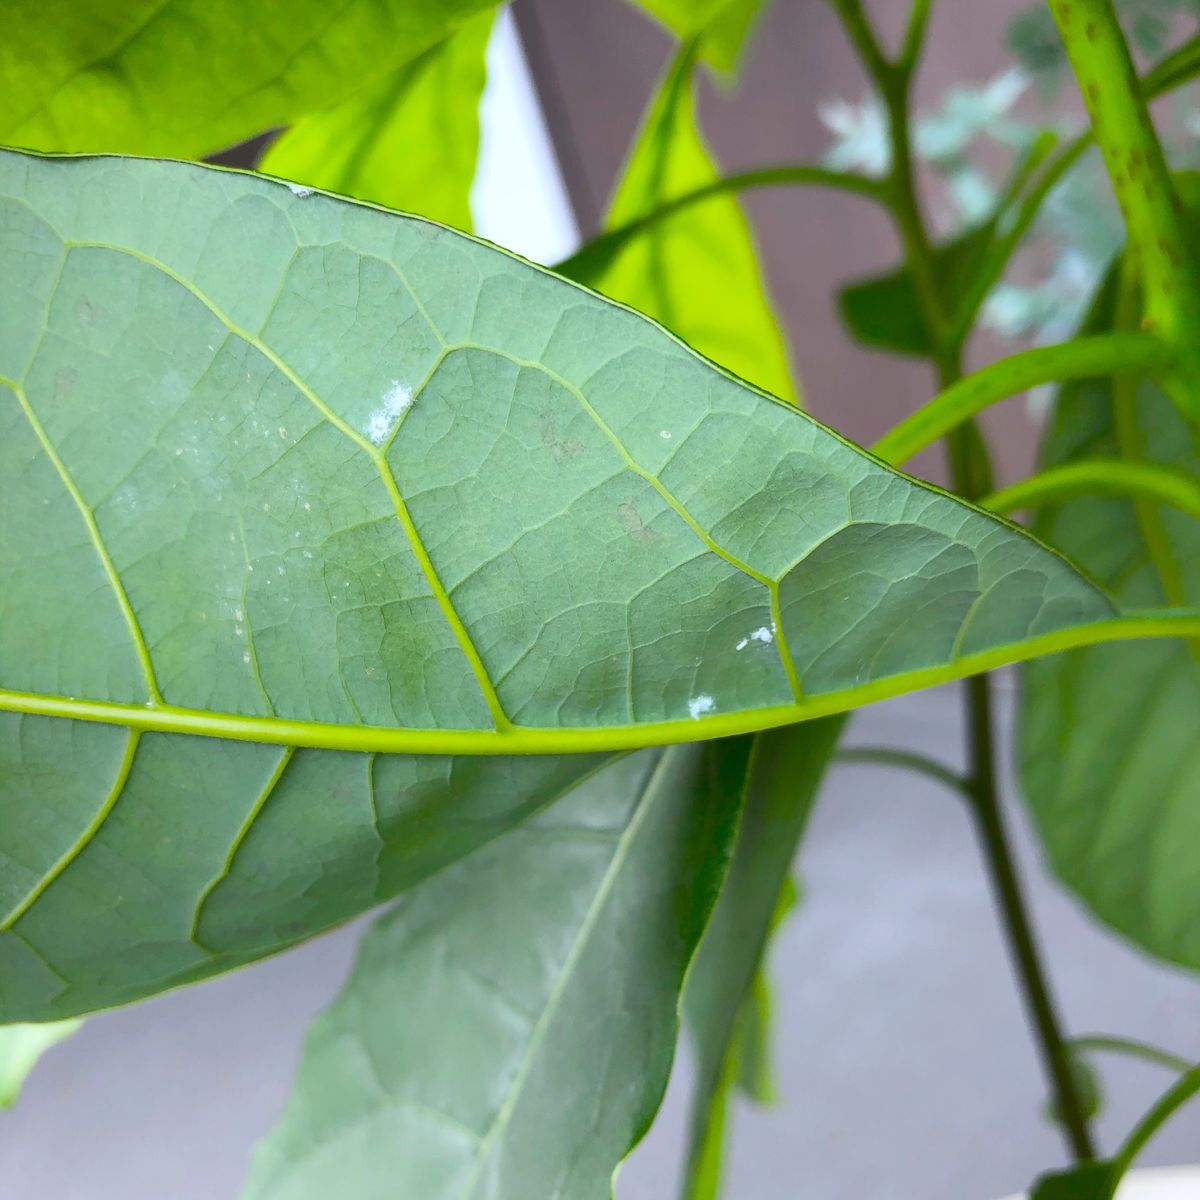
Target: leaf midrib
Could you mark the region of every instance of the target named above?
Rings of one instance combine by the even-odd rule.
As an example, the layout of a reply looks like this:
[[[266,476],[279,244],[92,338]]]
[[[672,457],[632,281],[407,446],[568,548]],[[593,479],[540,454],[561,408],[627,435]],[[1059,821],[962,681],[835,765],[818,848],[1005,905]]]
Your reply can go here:
[[[749,733],[846,711],[870,703],[1038,657],[1097,644],[1147,638],[1192,638],[1200,636],[1200,609],[1133,611],[1017,640],[939,664],[824,693],[806,695],[801,702],[661,721],[627,724],[546,727],[513,725],[507,730],[423,728],[351,725],[217,712],[171,706],[145,706],[0,690],[0,710],[113,725],[148,732],[178,733],[306,748],[416,755],[500,755],[555,754],[627,750]]]

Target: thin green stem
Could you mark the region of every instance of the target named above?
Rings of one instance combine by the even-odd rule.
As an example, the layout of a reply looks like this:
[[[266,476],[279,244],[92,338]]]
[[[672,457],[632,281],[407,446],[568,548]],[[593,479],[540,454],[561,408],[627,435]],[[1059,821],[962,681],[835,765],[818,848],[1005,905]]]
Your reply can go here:
[[[985,675],[969,679],[967,686],[971,769],[970,786],[974,801],[973,809],[985,853],[985,858],[1004,919],[1004,926],[1011,953],[1016,964],[1028,1015],[1037,1035],[1045,1070],[1053,1083],[1059,1110],[1072,1152],[1079,1161],[1089,1161],[1096,1157],[1070,1054],[1060,1022],[1017,872],[1000,804],[994,755],[994,736],[989,677]]]
[[[988,295],[1001,278],[1039,213],[1046,198],[1091,145],[1090,134],[1077,138],[1063,148],[1049,161],[1033,186],[1020,202],[1015,213],[1002,233],[989,248],[984,259],[960,305],[951,337],[955,343],[961,345],[969,334]]]
[[[1151,1044],[1128,1038],[1106,1035],[1086,1035],[1071,1039],[1070,1048],[1077,1053],[1111,1053],[1135,1058],[1180,1074],[1188,1072],[1197,1065],[1193,1062]]]
[[[835,757],[837,762],[849,765],[873,765],[899,768],[926,776],[943,786],[969,798],[967,782],[962,775],[938,761],[919,753],[888,747],[869,747],[851,747],[838,751]]]
[[[1108,376],[1123,370],[1155,375],[1170,366],[1176,357],[1170,347],[1152,335],[1143,333],[1115,332],[1079,338],[1057,345],[1030,349],[1001,360],[950,384],[943,392],[892,429],[872,447],[874,452],[887,463],[900,464],[991,405],[1037,385],[1071,379]]]
[[[914,0],[897,65],[903,71],[910,74],[915,70],[923,50],[928,23],[932,8],[932,0]]]
[[[953,337],[961,343],[972,329],[985,300],[1002,276],[1039,214],[1046,199],[1094,143],[1092,130],[1088,129],[1066,143],[1048,163],[999,236],[989,249],[957,312]],[[1159,62],[1141,81],[1141,93],[1149,100],[1188,83],[1200,73],[1200,35],[1197,35]],[[1002,203],[1002,209],[1017,201],[1016,192],[1010,192],[1010,199]],[[1022,190],[1029,180],[1023,177],[1018,190]],[[1043,158],[1038,156],[1036,165],[1041,165]]]
[[[944,395],[930,407],[885,438],[875,450],[889,461],[899,461],[947,433],[954,486],[970,500],[991,489],[991,471],[987,446],[971,416],[999,397],[994,390],[1002,384],[1011,395],[1011,384],[1031,363],[997,364],[960,384],[962,348],[967,330],[951,329],[935,268],[933,251],[917,194],[908,117],[911,70],[884,61],[857,0],[832,0],[882,95],[888,113],[892,155],[888,197],[933,346],[931,359]],[[982,841],[1025,999],[1074,1154],[1082,1161],[1094,1157],[1083,1103],[1060,1028],[1026,910],[998,803],[990,690],[986,675],[971,679],[967,689],[971,768],[970,787]],[[1031,382],[1044,382],[1047,377],[1040,372]],[[1054,361],[1079,357],[1068,352]]]
[[[1138,502],[1163,503],[1200,521],[1200,483],[1186,471],[1153,463],[1114,458],[1093,458],[1054,466],[989,495],[980,500],[981,507],[1002,514],[1059,503],[1082,496],[1100,494],[1134,498]]]
[[[844,30],[868,73],[877,84],[894,73],[897,68],[886,58],[860,0],[830,0],[831,5],[841,20]]]
[[[1139,497],[1134,500],[1135,519],[1167,601],[1172,607],[1187,604],[1187,592],[1182,572],[1157,505],[1149,499]],[[1114,432],[1119,452],[1124,460],[1134,466],[1147,466],[1142,444],[1142,434],[1138,414],[1138,375],[1129,369],[1114,374],[1112,390]],[[1119,268],[1113,323],[1118,331],[1137,326],[1141,311],[1137,272],[1132,252],[1127,252]]]
[[[1180,351],[1175,381],[1167,381],[1174,400],[1193,418],[1200,416],[1200,396],[1195,389],[1200,377],[1200,341],[1194,334],[1200,323],[1200,268],[1193,254],[1181,203],[1111,0],[1050,0],[1050,6],[1090,115],[1093,134],[1102,152],[1125,222],[1130,246],[1135,250],[1142,273],[1146,325],[1172,343]]]
[[[1133,1131],[1113,1160],[1114,1181],[1119,1180],[1126,1172],[1136,1157],[1167,1120],[1200,1092],[1200,1066],[1191,1069],[1165,1093]]]
[[[810,164],[784,164],[748,170],[729,175],[675,197],[645,214],[594,238],[553,268],[558,273],[574,279],[588,278],[604,269],[626,244],[649,231],[652,227],[692,206],[717,196],[765,187],[790,186],[812,186],[838,190],[882,203],[884,199],[884,186],[878,181],[864,176],[833,170]]]

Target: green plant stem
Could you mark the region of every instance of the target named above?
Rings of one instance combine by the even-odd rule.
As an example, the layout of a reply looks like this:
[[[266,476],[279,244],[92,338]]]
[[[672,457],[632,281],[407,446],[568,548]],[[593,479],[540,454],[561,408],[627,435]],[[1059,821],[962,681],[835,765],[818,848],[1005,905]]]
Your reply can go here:
[[[1170,366],[1176,356],[1169,346],[1152,335],[1138,332],[1114,332],[1078,338],[1057,345],[1030,349],[993,363],[968,376],[952,380],[939,395],[898,424],[873,446],[873,452],[893,466],[904,462],[991,405],[1037,385],[1072,379],[1109,376],[1124,370],[1154,375]]]
[[[954,343],[961,346],[969,334],[988,295],[1001,278],[1039,213],[1046,198],[1092,144],[1089,134],[1079,137],[1064,147],[1049,161],[1033,186],[1020,202],[1009,224],[988,250],[961,304],[951,336]]]
[[[860,0],[830,0],[831,5],[841,20],[844,30],[868,73],[877,84],[894,73],[896,68],[884,55]]]
[[[1197,1064],[1153,1045],[1132,1039],[1107,1035],[1085,1035],[1071,1039],[1070,1046],[1075,1053],[1113,1053],[1135,1058],[1181,1074],[1191,1071]]]
[[[1177,379],[1167,384],[1174,400],[1193,418],[1200,417],[1200,341],[1194,335],[1200,324],[1200,271],[1190,242],[1181,203],[1111,0],[1050,0],[1050,6],[1090,115],[1093,134],[1102,152],[1123,216],[1130,246],[1136,251],[1144,287],[1145,323],[1178,349]]]
[[[1135,519],[1168,603],[1175,607],[1187,604],[1187,593],[1181,569],[1157,505],[1147,498],[1134,497]],[[1130,370],[1115,373],[1112,384],[1113,424],[1118,450],[1124,460],[1133,466],[1145,466],[1148,462],[1143,451],[1141,430],[1138,418],[1138,375]],[[1127,252],[1120,265],[1114,311],[1114,325],[1118,331],[1135,327],[1140,314],[1140,299],[1133,253]]]
[[[1114,1180],[1118,1180],[1123,1176],[1139,1153],[1169,1118],[1200,1092],[1200,1067],[1194,1067],[1166,1092],[1132,1132],[1113,1160]]]
[[[1018,972],[1028,1013],[1038,1037],[1045,1070],[1052,1081],[1064,1128],[1076,1160],[1089,1161],[1096,1157],[1067,1042],[1064,1038],[1017,872],[999,800],[994,757],[994,738],[989,676],[972,677],[967,684],[969,735],[972,759],[969,785],[975,802],[973,806],[988,868],[1004,919],[1005,932]]]
[[[970,754],[969,787],[985,854],[1027,1006],[1074,1155],[1082,1162],[1094,1157],[1085,1110],[1049,990],[1020,887],[999,806],[994,751],[994,739],[989,680],[983,675],[970,679],[966,690]],[[915,186],[908,114],[911,70],[880,61],[873,35],[856,27],[865,21],[857,2],[833,0],[882,95],[888,112],[892,151],[890,201],[927,328],[931,331],[934,351],[931,357],[943,394],[959,385],[964,334],[949,328],[934,267],[933,253]],[[986,444],[972,418],[974,410],[969,403],[930,440],[946,433],[954,486],[968,499],[976,499],[990,488],[991,471]],[[898,455],[911,445],[911,453],[929,443],[910,433],[885,437],[882,444]],[[999,381],[1007,374],[1001,363],[988,379]],[[966,396],[978,395],[979,385],[967,382]],[[953,394],[948,408],[956,408]]]
[[[932,8],[932,0],[914,0],[898,63],[899,68],[911,73],[919,61],[924,44],[927,27]]]
[[[835,757],[836,762],[849,765],[874,765],[899,768],[923,775],[961,795],[969,795],[967,781],[959,773],[939,762],[922,754],[889,747],[870,747],[851,747],[838,751]]]
[[[884,186],[878,180],[808,164],[782,164],[748,170],[728,175],[675,197],[647,213],[600,235],[586,243],[576,252],[553,267],[554,271],[572,278],[602,269],[630,241],[646,233],[650,228],[692,206],[717,196],[765,187],[792,186],[812,186],[843,191],[882,203],[884,199]]]
[[[1084,495],[1103,494],[1134,498],[1139,502],[1164,503],[1200,521],[1200,484],[1187,472],[1153,463],[1114,458],[1093,458],[1052,467],[984,497],[980,502],[981,506],[996,513],[1005,514],[1069,500]]]

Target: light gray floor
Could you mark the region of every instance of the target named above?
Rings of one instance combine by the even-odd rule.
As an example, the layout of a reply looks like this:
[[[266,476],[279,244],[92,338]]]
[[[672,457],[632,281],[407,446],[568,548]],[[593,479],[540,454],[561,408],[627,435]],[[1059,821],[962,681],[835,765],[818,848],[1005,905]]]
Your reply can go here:
[[[778,1110],[738,1112],[729,1200],[987,1200],[1018,1189],[1060,1157],[1059,1140],[1039,1115],[1043,1091],[968,823],[955,798],[910,775],[844,766],[829,780],[801,858],[808,900],[780,937],[774,964],[780,986],[778,1046],[785,1102]],[[79,1036],[51,1052],[32,1077],[18,1109],[0,1117],[0,1200],[234,1200],[253,1142],[268,1128],[281,1107],[306,1023],[336,991],[352,955],[355,929],[347,929],[251,969],[91,1020]],[[1039,923],[1053,960],[1055,983],[1073,1029],[1144,1037],[1200,1059],[1200,980],[1152,964],[1091,923],[1040,869],[1019,814],[1014,812]],[[960,729],[953,690],[881,705],[858,716],[851,741],[904,743],[956,759]],[[686,1102],[687,1062],[681,1060],[659,1123],[621,1176],[617,1200],[664,1200],[674,1195]],[[1169,1080],[1151,1068],[1108,1060],[1109,1105],[1100,1129],[1109,1148]],[[1200,1161],[1200,1112],[1193,1110],[1169,1127],[1146,1155],[1146,1163]]]

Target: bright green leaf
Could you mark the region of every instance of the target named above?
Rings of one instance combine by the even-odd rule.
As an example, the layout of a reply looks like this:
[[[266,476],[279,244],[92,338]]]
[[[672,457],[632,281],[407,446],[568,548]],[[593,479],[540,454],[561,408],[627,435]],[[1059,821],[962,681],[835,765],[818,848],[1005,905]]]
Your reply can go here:
[[[677,1034],[679,990],[715,896],[736,824],[738,792],[747,746],[737,754],[711,744],[642,752],[611,767],[543,814],[415,890],[368,932],[351,979],[332,1009],[313,1026],[286,1116],[256,1157],[246,1200],[323,1200],[327,1197],[520,1200],[558,1195],[576,1200],[608,1200],[614,1170],[648,1127],[667,1083]]]
[[[701,36],[704,57],[719,70],[726,72],[733,70],[755,24],[765,6],[764,0],[634,0],[683,41]]]
[[[1196,887],[1200,818],[1200,667],[1186,642],[1164,642],[1133,646],[1094,647],[1032,665],[1024,672],[1020,743],[1020,777],[1054,870],[1101,918],[1160,957],[1200,969],[1200,891]],[[1132,501],[1113,496],[1085,496],[1042,512],[1035,530],[1070,555],[1126,604],[1166,605],[1168,599]],[[1113,424],[1112,390],[1108,382],[1088,381],[1063,387],[1043,451],[1046,466],[1121,454]],[[1187,426],[1160,389],[1145,383],[1138,396],[1138,420],[1149,459],[1197,474],[1200,466]],[[1164,506],[1156,511],[1184,597],[1200,600],[1200,522]]]
[[[355,94],[377,86],[484,9],[493,7],[492,0],[361,0],[332,12],[324,0],[137,0],[116,4],[108,0],[19,0],[6,6],[0,61],[0,143],[33,149],[78,152],[94,151],[200,157],[311,113],[334,109]]]
[[[697,1068],[692,1103],[687,1194],[690,1200],[706,1200],[719,1194],[721,1142],[728,1115],[729,1092],[745,1064],[747,1020],[754,998],[754,982],[763,969],[768,936],[781,915],[781,900],[789,891],[791,866],[817,792],[845,721],[835,717],[755,736],[742,786],[745,791],[742,819],[728,876],[687,984],[686,1010],[696,1052]],[[731,754],[741,753],[734,741],[725,743]]]
[[[653,317],[717,363],[778,396],[793,398],[786,348],[766,294],[750,229],[735,196],[726,193],[696,204],[660,222],[617,252],[594,263],[577,260],[576,279]],[[671,68],[649,110],[612,204],[609,228],[619,227],[719,177],[696,123],[691,57],[683,52]]]
[[[261,171],[305,184],[425,216],[466,230],[471,228],[469,198],[479,148],[479,104],[485,81],[485,54],[494,17],[489,10],[397,72],[335,108],[301,118],[269,150],[260,164]]]
[[[25,1080],[44,1052],[75,1033],[82,1023],[79,1019],[45,1024],[16,1024],[0,1026],[0,1109],[16,1103]]]
[[[391,897],[539,809],[599,763],[569,755],[747,732],[813,717],[1104,635],[1164,628],[1158,617],[1115,618],[1105,595],[1023,532],[886,467],[806,416],[719,371],[650,321],[495,248],[437,225],[238,172],[158,161],[4,155],[0,176],[0,606],[0,1020],[51,1019],[144,996],[270,953]]]
[[[934,340],[925,323],[920,300],[913,277],[907,267],[901,267],[885,274],[854,282],[841,290],[838,299],[841,317],[853,337],[861,343],[895,353],[927,357],[935,351]],[[966,296],[995,233],[995,221],[989,221],[934,249],[934,270],[947,308],[951,313]]]

